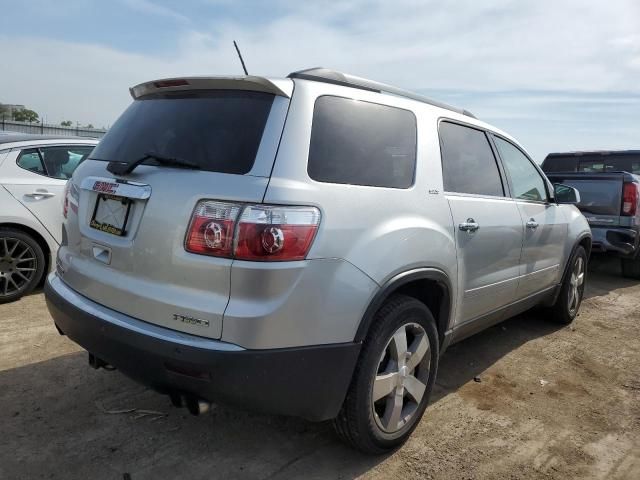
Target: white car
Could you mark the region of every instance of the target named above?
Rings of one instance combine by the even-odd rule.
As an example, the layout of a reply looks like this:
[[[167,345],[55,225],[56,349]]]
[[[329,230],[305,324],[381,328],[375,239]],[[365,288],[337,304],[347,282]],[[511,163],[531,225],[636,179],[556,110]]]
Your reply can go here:
[[[19,134],[2,134],[0,138],[0,304],[15,300],[32,291],[41,281],[43,276],[52,269],[56,253],[62,239],[63,200],[65,185],[75,169],[91,152],[98,141],[90,139]]]

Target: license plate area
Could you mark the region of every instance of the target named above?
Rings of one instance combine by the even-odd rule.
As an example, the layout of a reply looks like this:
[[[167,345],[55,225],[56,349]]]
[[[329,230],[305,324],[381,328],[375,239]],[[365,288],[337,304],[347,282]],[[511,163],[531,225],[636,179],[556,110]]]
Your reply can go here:
[[[103,232],[118,236],[125,236],[127,232],[127,224],[131,212],[132,204],[132,199],[115,195],[100,193],[97,197],[96,202],[90,223],[90,227]]]

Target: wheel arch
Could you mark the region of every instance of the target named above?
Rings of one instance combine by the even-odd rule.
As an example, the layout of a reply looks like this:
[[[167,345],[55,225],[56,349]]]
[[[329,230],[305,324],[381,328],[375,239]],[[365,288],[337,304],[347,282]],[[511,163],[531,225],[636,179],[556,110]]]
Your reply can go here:
[[[452,309],[452,284],[446,273],[436,268],[419,268],[403,272],[394,276],[381,287],[368,306],[356,332],[355,341],[360,342],[364,340],[373,322],[375,314],[389,297],[393,294],[400,293],[413,297],[422,302],[428,307],[435,318],[440,344],[443,344],[445,333],[449,328]]]
[[[551,296],[542,304],[545,306],[550,306],[555,304],[568,274],[570,269],[571,261],[574,257],[576,251],[579,247],[583,247],[586,252],[586,258],[589,259],[592,245],[592,237],[588,232],[578,237],[566,259],[560,283],[556,285],[555,290]]]

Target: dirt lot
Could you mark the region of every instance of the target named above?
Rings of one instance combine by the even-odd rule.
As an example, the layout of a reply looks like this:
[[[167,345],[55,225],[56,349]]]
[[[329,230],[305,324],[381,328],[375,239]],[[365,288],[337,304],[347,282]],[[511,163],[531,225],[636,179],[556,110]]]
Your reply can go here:
[[[54,330],[41,292],[0,309],[0,479],[46,478],[81,479],[233,478],[393,478],[564,478],[640,479],[640,283],[620,279],[614,262],[594,261],[581,316],[568,328],[547,323],[539,312],[517,317],[452,347],[443,358],[433,402],[411,440],[399,451],[385,457],[365,457],[339,444],[328,424],[310,424],[302,420],[258,415],[219,406],[209,415],[197,418],[170,406],[169,399],[144,389],[116,372],[90,370],[85,353]],[[148,414],[144,411],[160,412],[166,415]]]

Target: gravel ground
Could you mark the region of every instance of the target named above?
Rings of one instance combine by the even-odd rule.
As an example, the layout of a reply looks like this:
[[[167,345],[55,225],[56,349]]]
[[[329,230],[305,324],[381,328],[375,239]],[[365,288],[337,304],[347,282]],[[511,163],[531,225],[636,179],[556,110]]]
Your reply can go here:
[[[145,389],[116,372],[94,371],[87,364],[87,355],[65,337],[56,334],[41,292],[0,308],[0,479],[48,478],[71,479],[171,479],[240,478],[272,479],[287,478],[381,478],[487,479],[570,478],[639,479],[640,471],[640,283],[620,278],[615,261],[593,261],[585,300],[579,317],[569,328],[547,323],[540,312],[532,312],[515,318],[451,347],[443,358],[431,406],[409,442],[397,452],[383,457],[367,457],[340,445],[328,424],[314,424],[296,419],[252,414],[219,405],[205,417],[191,417],[185,410],[172,408],[168,398]]]

